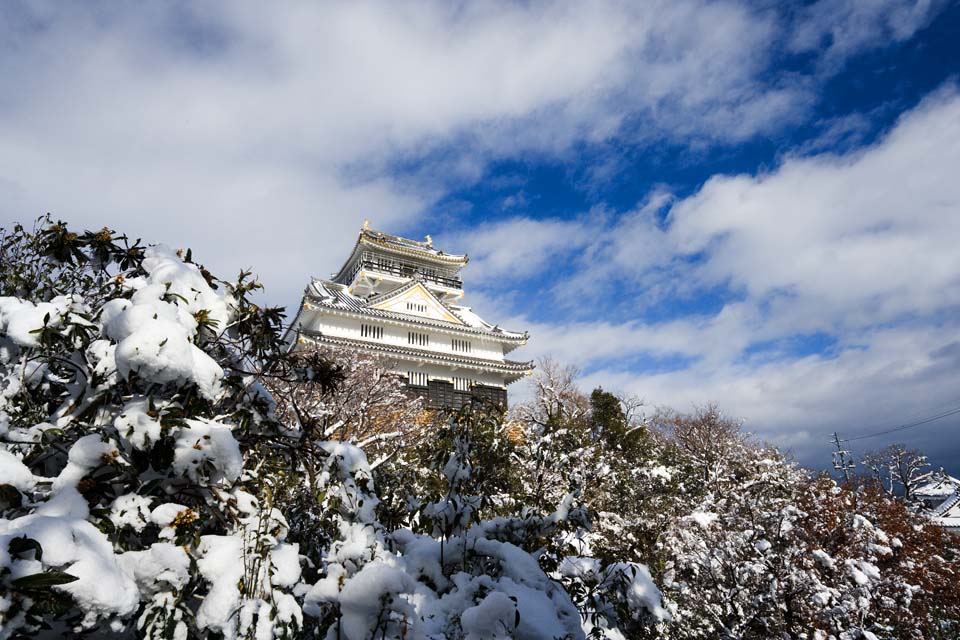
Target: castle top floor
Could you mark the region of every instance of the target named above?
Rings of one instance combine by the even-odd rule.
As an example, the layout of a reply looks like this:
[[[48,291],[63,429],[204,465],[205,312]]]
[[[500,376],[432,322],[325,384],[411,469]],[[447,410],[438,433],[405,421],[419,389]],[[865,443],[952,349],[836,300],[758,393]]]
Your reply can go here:
[[[351,294],[363,298],[387,293],[403,285],[416,277],[439,298],[446,302],[454,302],[463,296],[463,285],[459,270],[469,262],[467,255],[449,254],[433,247],[432,239],[428,235],[424,241],[417,241],[387,234],[370,228],[369,223],[365,222],[351,253],[339,271],[331,276],[332,281],[346,286]]]

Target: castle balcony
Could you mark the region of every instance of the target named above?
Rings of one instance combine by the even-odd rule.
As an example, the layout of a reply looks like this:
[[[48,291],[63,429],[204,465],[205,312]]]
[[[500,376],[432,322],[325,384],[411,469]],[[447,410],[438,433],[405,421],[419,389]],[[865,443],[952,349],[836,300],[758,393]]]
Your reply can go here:
[[[385,275],[400,281],[406,280],[418,275],[425,281],[451,290],[462,290],[463,286],[461,278],[439,273],[434,269],[394,260],[388,260],[380,258],[364,258],[356,261],[348,277],[350,281],[354,280],[357,274],[362,271],[369,274]]]

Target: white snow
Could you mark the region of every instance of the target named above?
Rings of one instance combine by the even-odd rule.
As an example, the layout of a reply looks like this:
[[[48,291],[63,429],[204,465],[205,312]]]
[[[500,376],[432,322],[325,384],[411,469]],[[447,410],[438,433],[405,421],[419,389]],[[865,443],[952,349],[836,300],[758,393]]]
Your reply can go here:
[[[0,333],[4,333],[18,345],[27,348],[39,346],[39,335],[36,331],[44,327],[45,317],[47,326],[53,328],[62,326],[62,318],[72,311],[81,312],[85,310],[79,300],[64,296],[57,296],[49,302],[36,303],[18,298],[4,296],[0,298]]]
[[[180,504],[172,503],[164,503],[153,509],[149,516],[150,521],[161,527],[169,527],[181,513],[189,512],[193,511],[188,507]]]
[[[465,635],[465,640],[491,640],[511,637],[518,613],[515,601],[504,592],[495,591],[488,594],[480,603],[463,611],[461,615],[461,627]]]
[[[84,611],[102,615],[127,615],[135,611],[139,603],[139,593],[133,580],[118,564],[112,545],[105,535],[85,519],[89,511],[84,498],[70,488],[59,493],[58,509],[40,510],[36,513],[11,520],[0,519],[0,567],[9,567],[16,573],[16,565],[23,560],[11,560],[7,549],[11,538],[23,536],[37,540],[43,549],[42,564],[44,568],[55,568],[77,577],[76,581],[55,587],[69,593]]]
[[[243,542],[238,536],[222,536],[208,535],[202,537],[200,546],[198,550],[202,557],[196,562],[200,573],[211,585],[196,615],[197,626],[201,629],[207,629],[221,633],[226,640],[235,640],[237,623],[234,614],[239,608],[241,596],[238,586],[244,575]]]
[[[176,436],[174,467],[177,472],[185,474],[196,482],[209,475],[209,481],[215,483],[223,480],[233,483],[240,475],[243,468],[243,459],[237,442],[233,436],[229,425],[207,420],[192,420],[186,420],[188,427],[180,431]]]
[[[135,494],[125,494],[116,498],[112,503],[109,518],[116,528],[129,527],[138,532],[142,531],[151,515],[150,508],[151,499]]]
[[[13,486],[22,492],[27,492],[34,488],[37,482],[37,478],[22,462],[19,457],[14,454],[3,449],[0,449],[0,484],[8,484]]]
[[[719,517],[716,513],[701,511],[695,511],[687,517],[703,528],[707,528]]]
[[[156,442],[161,438],[161,425],[159,421],[151,417],[147,413],[149,406],[149,401],[145,398],[134,398],[126,403],[122,411],[114,422],[117,431],[131,444],[136,448],[142,450],[148,450]]]
[[[364,640],[369,637],[378,619],[380,611],[383,606],[381,599],[391,593],[400,593],[413,591],[415,586],[412,578],[402,569],[382,561],[375,561],[367,564],[345,584],[339,596],[342,617],[341,626],[344,640]],[[412,614],[414,608],[399,598],[394,598],[394,604],[401,610]]]
[[[229,298],[212,291],[195,265],[185,263],[167,248],[160,246],[147,249],[144,266],[149,275],[145,280],[131,284],[136,290],[130,299],[109,300],[99,311],[105,335],[116,342],[115,359],[117,372],[125,378],[134,373],[145,380],[162,384],[170,382],[194,382],[204,397],[213,400],[221,393],[222,368],[194,342],[199,330],[196,315],[202,312],[208,317],[218,333],[225,328],[229,319]]]
[[[190,576],[190,558],[182,547],[170,543],[158,542],[145,551],[132,551],[123,553],[119,557],[120,564],[129,575],[133,577],[141,591],[148,593],[166,588],[175,589],[180,589],[188,583]]]

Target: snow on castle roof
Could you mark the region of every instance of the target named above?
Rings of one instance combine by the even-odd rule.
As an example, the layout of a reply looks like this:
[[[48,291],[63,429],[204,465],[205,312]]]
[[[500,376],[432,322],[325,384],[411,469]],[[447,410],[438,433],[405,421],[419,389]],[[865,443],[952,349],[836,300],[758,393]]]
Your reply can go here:
[[[339,271],[332,275],[333,280],[339,281],[364,247],[370,247],[376,250],[417,259],[449,268],[459,268],[465,266],[470,258],[464,254],[449,254],[433,247],[432,239],[428,234],[425,241],[418,241],[389,234],[371,229],[367,220],[361,229],[356,242],[349,256]]]
[[[934,523],[942,527],[949,529],[960,529],[960,489],[958,489],[935,510],[931,518]]]
[[[315,280],[306,288],[306,301],[310,304],[360,315],[379,317],[451,330],[483,335],[505,342],[524,343],[527,339],[529,334],[504,330],[497,325],[492,325],[484,320],[467,307],[446,303],[434,297],[435,300],[464,324],[459,324],[448,321],[374,308],[373,305],[396,293],[396,291],[366,299],[352,295],[345,285],[323,280]],[[405,287],[414,286],[419,281],[415,279]]]
[[[928,498],[948,497],[956,491],[960,486],[960,479],[955,478],[947,474],[941,469],[939,472],[935,473],[930,480],[913,491],[913,495],[917,497]]]
[[[462,254],[447,254],[433,247],[432,239],[428,234],[425,241],[418,241],[389,234],[371,229],[366,225],[361,230],[359,238],[360,243],[369,243],[390,248],[403,250],[420,254],[424,257],[442,259],[446,262],[461,262],[465,265],[469,258]]]

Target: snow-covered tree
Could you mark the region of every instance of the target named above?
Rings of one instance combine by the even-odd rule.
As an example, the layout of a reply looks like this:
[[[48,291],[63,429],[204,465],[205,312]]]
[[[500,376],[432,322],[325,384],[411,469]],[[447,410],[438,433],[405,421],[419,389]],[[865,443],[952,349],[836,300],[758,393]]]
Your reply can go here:
[[[684,483],[709,482],[704,491],[693,491],[677,496],[686,506],[685,513],[671,519],[660,541],[660,552],[664,558],[663,585],[668,607],[678,624],[670,628],[668,636],[678,638],[776,638],[791,610],[788,604],[798,587],[793,562],[797,550],[791,534],[799,513],[795,505],[796,493],[803,473],[775,451],[749,443],[742,435],[725,432],[730,440],[719,448],[725,452],[735,449],[738,455],[729,459],[707,458],[695,449],[687,466],[693,470]],[[689,444],[679,444],[678,449],[689,451]]]
[[[802,601],[802,622],[794,626],[817,629],[820,638],[954,638],[960,630],[960,586],[956,579],[960,547],[954,537],[908,510],[902,502],[887,495],[874,484],[838,486],[830,477],[821,476],[805,486],[797,505],[804,515],[798,520],[797,537],[803,551],[803,566],[808,572],[808,594]]]
[[[870,452],[865,455],[863,461],[864,466],[870,470],[872,476],[885,490],[890,495],[895,495],[899,490],[907,503],[913,499],[914,490],[930,479],[932,475],[927,457],[919,450],[908,448],[904,445],[895,443],[890,445],[879,451]]]
[[[392,443],[386,450],[408,446],[416,439],[426,419],[422,398],[409,393],[404,380],[390,369],[380,357],[340,348],[325,347],[313,349],[297,349],[290,357],[292,364],[302,370],[299,382],[292,382],[286,377],[267,379],[266,385],[276,401],[278,417],[286,423],[296,424],[315,438],[352,442],[364,448],[372,444]],[[336,384],[316,385],[314,379],[319,373],[320,379],[334,379]]]

